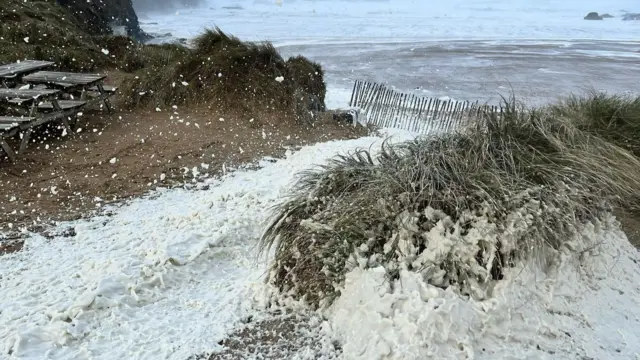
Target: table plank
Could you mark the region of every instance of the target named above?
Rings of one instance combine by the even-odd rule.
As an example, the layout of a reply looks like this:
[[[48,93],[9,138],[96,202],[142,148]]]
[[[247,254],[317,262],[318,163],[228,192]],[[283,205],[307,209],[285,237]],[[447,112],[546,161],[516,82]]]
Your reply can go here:
[[[6,116],[0,116],[0,124],[8,124],[19,123],[30,122],[36,119],[35,117],[26,117]]]
[[[52,66],[54,62],[47,61],[27,60],[23,61],[4,65],[0,65],[0,78],[11,78],[22,74]]]
[[[67,110],[72,109],[79,108],[87,104],[87,102],[86,101],[74,100],[58,100],[57,102],[59,106],[62,110]],[[54,110],[55,108],[52,102],[45,102],[38,105],[38,109],[45,110]]]
[[[100,74],[89,74],[64,72],[40,71],[23,77],[23,81],[30,83],[61,83],[77,85],[90,85],[103,80],[108,76]]]
[[[30,90],[8,89],[0,88],[0,99],[37,99],[41,97],[50,97],[58,94],[61,91],[57,90],[46,89],[40,90]]]
[[[16,128],[20,126],[19,125],[18,123],[0,123],[0,131],[5,131],[7,132]]]

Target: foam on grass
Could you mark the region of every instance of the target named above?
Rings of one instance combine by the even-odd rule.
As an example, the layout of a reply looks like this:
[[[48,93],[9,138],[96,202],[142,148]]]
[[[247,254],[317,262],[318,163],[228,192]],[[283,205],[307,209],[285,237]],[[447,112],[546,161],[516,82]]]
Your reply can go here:
[[[640,355],[640,282],[639,255],[610,217],[583,229],[575,241],[582,244],[589,243],[593,246],[584,252],[562,251],[555,254],[556,259],[551,266],[543,269],[538,263],[522,263],[506,271],[504,280],[478,287],[478,292],[488,292],[491,297],[478,301],[468,296],[463,296],[453,287],[442,289],[424,280],[423,274],[401,267],[398,278],[389,282],[383,267],[368,268],[359,266],[347,273],[341,295],[327,312],[328,320],[325,325],[328,336],[341,343],[344,358],[351,359],[533,359],[631,359]],[[448,240],[435,238],[434,242],[446,244]]]
[[[412,271],[419,270],[428,283],[445,289],[451,286],[478,299],[488,297],[475,286],[504,278],[504,270],[521,261],[536,260],[543,264],[553,262],[552,253],[567,247],[580,252],[583,246],[569,242],[583,227],[607,214],[611,206],[631,206],[640,190],[640,161],[627,151],[598,137],[578,129],[569,122],[546,111],[521,108],[513,101],[506,103],[502,114],[488,113],[470,131],[422,138],[409,142],[384,147],[380,153],[374,154],[364,149],[336,158],[327,165],[304,172],[291,192],[289,200],[276,209],[274,218],[263,237],[263,249],[275,248],[275,256],[270,279],[281,291],[320,307],[328,306],[338,297],[347,272],[365,260],[368,268],[383,267],[391,281],[398,278],[403,266]]]

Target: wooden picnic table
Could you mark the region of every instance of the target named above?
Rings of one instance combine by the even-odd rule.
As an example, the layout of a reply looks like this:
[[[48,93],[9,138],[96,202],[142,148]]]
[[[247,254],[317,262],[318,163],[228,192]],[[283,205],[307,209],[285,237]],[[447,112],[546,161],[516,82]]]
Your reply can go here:
[[[30,84],[43,84],[51,87],[60,89],[66,92],[79,91],[82,93],[81,98],[84,101],[86,92],[91,91],[93,87],[98,91],[99,96],[89,102],[102,101],[110,113],[111,109],[108,99],[111,94],[106,91],[103,83],[107,76],[102,74],[90,74],[67,72],[43,71],[39,71],[23,77],[23,81]]]
[[[5,139],[12,137],[19,132],[23,133],[19,151],[21,152],[27,147],[29,140],[34,128],[43,124],[56,120],[60,120],[68,133],[72,134],[72,129],[67,118],[76,114],[80,108],[87,103],[84,101],[70,101],[58,100],[57,96],[63,92],[55,89],[6,89],[0,88],[0,103],[4,102],[16,106],[25,113],[21,116],[0,116],[0,147],[6,152],[10,159],[15,159],[15,153],[10,147]],[[27,105],[30,105],[30,109],[27,109]]]
[[[27,60],[5,65],[0,65],[0,82],[6,86],[6,80],[17,80],[24,75],[52,66],[54,62],[47,61]]]

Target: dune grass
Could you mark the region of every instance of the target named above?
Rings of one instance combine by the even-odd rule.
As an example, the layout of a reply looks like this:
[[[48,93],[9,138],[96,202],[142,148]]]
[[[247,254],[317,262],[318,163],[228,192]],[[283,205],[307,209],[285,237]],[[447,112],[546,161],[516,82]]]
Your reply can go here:
[[[575,126],[581,130],[606,140],[633,153],[636,157],[640,157],[640,96],[613,94],[592,90],[581,96],[572,95],[562,99],[557,103],[550,106],[550,110],[556,115],[570,120]],[[640,235],[638,225],[640,221],[640,207],[635,203],[631,203],[632,207],[624,207],[616,210],[616,215],[620,220],[629,239],[636,247],[640,246]]]
[[[121,91],[129,106],[134,107],[140,106],[165,107],[176,105],[214,103],[220,104],[227,103],[228,98],[238,99],[247,107],[255,99],[271,98],[274,105],[288,99],[280,98],[286,89],[283,85],[275,80],[278,76],[284,76],[284,61],[271,44],[259,44],[245,43],[220,31],[208,30],[193,41],[193,48],[185,56],[165,67],[160,72],[155,69],[143,69],[122,85]],[[265,96],[266,92],[274,96]]]
[[[482,285],[502,278],[504,268],[521,259],[536,259],[547,265],[553,263],[557,249],[567,248],[580,252],[585,246],[575,236],[582,226],[599,218],[613,206],[633,206],[640,192],[640,161],[632,154],[600,137],[578,128],[568,118],[548,109],[524,109],[511,99],[505,102],[502,116],[487,113],[469,131],[421,139],[396,145],[386,144],[378,155],[366,150],[335,158],[327,165],[301,174],[288,200],[276,208],[274,218],[262,238],[261,251],[276,250],[269,280],[283,292],[319,307],[330,305],[338,294],[346,272],[357,265],[369,267],[384,266],[389,279],[396,279],[401,268],[420,272],[428,283],[441,287],[456,286],[461,293],[482,298]]]
[[[257,109],[266,110],[287,110],[293,107],[295,89],[316,93],[323,99],[326,91],[320,66],[301,57],[285,61],[269,42],[259,43],[245,42],[216,28],[205,32],[194,39],[192,49],[172,63],[163,67],[161,72],[153,68],[143,68],[121,86],[121,95],[130,107],[148,106],[164,108],[175,106],[200,104],[214,105],[218,108],[232,106],[237,109],[253,112]]]
[[[549,107],[555,115],[570,119],[573,123],[579,129],[607,140],[634,153],[636,156],[640,156],[640,96],[609,94],[602,92],[592,91],[582,96],[572,95]]]

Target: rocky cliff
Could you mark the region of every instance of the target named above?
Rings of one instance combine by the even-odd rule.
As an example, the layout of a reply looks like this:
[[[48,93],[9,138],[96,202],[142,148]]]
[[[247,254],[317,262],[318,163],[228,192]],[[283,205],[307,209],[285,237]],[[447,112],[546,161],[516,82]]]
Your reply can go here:
[[[75,1],[51,0],[0,0],[0,64],[28,59],[55,61],[57,70],[87,72],[109,69],[120,69],[124,71],[134,71],[143,67],[150,63],[172,59],[175,52],[178,56],[184,49],[168,46],[144,46],[125,36],[110,36],[117,24],[123,24],[120,32],[144,41],[146,35],[139,29],[135,13],[123,5],[131,0],[79,0]]]
[[[87,32],[93,35],[105,35],[119,32],[119,28],[129,36],[141,41],[147,40],[150,37],[142,31],[139,25],[139,21],[131,0],[55,0],[61,5],[67,7],[79,23],[84,27]]]

